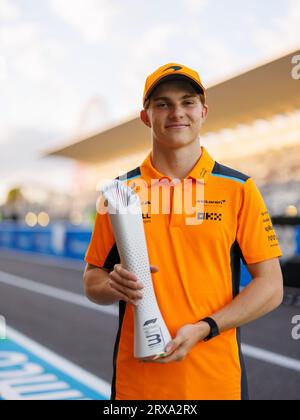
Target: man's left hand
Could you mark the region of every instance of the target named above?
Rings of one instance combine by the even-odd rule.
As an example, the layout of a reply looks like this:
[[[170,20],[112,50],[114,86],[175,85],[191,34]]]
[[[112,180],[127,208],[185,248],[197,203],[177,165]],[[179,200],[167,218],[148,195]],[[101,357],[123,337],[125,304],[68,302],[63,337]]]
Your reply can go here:
[[[193,347],[198,343],[204,340],[208,335],[210,331],[208,324],[201,322],[197,324],[187,324],[180,328],[177,333],[176,337],[166,346],[166,355],[162,357],[158,356],[153,357],[139,360],[142,362],[151,363],[166,363],[183,360],[188,354]]]

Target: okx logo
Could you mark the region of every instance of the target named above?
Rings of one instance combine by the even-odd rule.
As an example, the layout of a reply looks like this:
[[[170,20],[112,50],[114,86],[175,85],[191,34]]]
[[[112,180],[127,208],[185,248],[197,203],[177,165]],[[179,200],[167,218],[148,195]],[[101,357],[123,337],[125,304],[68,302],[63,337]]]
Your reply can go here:
[[[222,213],[208,213],[210,212],[205,213],[201,212],[197,214],[197,216],[198,220],[215,221],[222,221]]]

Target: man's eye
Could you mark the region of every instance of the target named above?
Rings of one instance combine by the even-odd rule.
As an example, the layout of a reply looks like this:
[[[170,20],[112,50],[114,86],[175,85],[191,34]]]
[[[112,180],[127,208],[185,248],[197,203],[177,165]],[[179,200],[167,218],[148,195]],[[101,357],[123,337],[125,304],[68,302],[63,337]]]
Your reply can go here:
[[[194,103],[194,101],[186,101],[185,104],[188,105],[193,105]]]
[[[158,103],[157,106],[158,107],[162,108],[168,105],[165,103]]]

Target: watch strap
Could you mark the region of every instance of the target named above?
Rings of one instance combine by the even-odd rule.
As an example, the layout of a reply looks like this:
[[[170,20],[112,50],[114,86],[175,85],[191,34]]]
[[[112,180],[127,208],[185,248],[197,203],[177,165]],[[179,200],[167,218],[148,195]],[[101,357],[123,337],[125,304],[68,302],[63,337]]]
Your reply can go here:
[[[203,319],[199,322],[205,322],[209,324],[210,328],[210,332],[208,336],[204,339],[204,341],[208,341],[217,336],[220,335],[219,328],[215,320],[209,317],[207,317]]]

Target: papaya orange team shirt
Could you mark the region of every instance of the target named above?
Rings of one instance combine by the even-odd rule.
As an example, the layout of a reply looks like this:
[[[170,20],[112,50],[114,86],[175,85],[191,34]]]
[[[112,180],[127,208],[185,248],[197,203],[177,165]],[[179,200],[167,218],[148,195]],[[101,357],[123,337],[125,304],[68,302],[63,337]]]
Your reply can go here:
[[[162,315],[173,338],[180,327],[186,324],[193,323],[213,314],[231,302],[239,292],[240,270],[240,261],[251,264],[281,256],[281,252],[268,211],[260,194],[252,179],[234,170],[215,162],[203,147],[202,155],[188,176],[192,191],[199,183],[203,185],[204,196],[198,202],[199,208],[195,207],[194,218],[198,223],[186,223],[188,212],[175,213],[175,200],[182,200],[175,192],[185,180],[180,180],[170,195],[170,213],[153,214],[148,210],[152,200],[141,197],[145,235],[150,263],[159,267],[159,272],[152,276],[155,293]],[[168,400],[237,399],[247,399],[247,381],[240,347],[239,330],[232,329],[209,341],[197,343],[183,361],[166,364],[141,363],[133,357],[134,333],[134,306],[119,301],[119,325],[114,352],[114,370],[111,398],[121,400],[164,399]],[[85,258],[86,262],[111,271],[120,260],[108,214],[98,214],[89,247]],[[119,179],[139,193],[138,185],[142,180],[150,190],[152,178],[162,183],[172,180],[160,173],[153,166],[150,152],[142,165]]]

